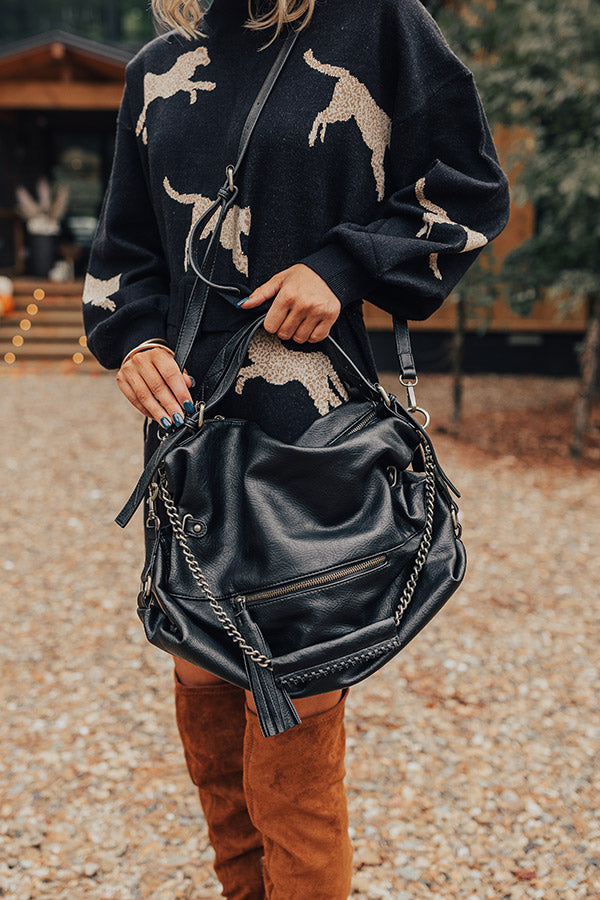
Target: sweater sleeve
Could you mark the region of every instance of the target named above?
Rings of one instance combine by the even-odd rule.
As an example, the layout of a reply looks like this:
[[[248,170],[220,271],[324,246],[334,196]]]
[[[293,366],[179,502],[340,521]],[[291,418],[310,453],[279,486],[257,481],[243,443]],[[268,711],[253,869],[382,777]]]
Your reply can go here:
[[[434,313],[480,253],[481,249],[502,231],[508,219],[509,205],[508,180],[501,169],[481,102],[471,71],[462,64],[406,118],[396,111],[392,119],[388,161],[391,186],[371,221],[360,223],[342,222],[327,232],[317,250],[301,260],[324,279],[344,305],[365,298],[399,318],[423,319]]]
[[[118,368],[128,351],[146,339],[166,337],[166,315],[169,302],[170,276],[150,195],[142,153],[131,119],[129,103],[130,87],[128,81],[130,72],[128,64],[124,91],[117,119],[115,145],[111,171],[90,253],[82,297],[84,323],[89,350],[105,368]]]

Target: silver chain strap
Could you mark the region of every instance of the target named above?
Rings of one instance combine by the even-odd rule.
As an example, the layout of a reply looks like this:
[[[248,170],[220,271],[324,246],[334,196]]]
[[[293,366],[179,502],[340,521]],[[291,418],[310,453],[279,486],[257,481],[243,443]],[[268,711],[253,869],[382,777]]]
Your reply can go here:
[[[431,545],[433,530],[433,522],[435,498],[435,466],[430,446],[428,442],[423,441],[422,445],[425,461],[425,473],[426,521],[423,536],[415,560],[412,572],[406,584],[395,613],[394,618],[396,626],[400,627],[402,617],[414,593],[419,575],[426,561]]]
[[[193,578],[202,592],[209,602],[211,608],[231,639],[241,648],[244,653],[261,667],[272,669],[272,660],[247,643],[225,610],[214,597],[202,570],[190,548],[175,504],[169,492],[164,461],[159,468],[160,492],[169,520]],[[425,470],[426,524],[411,574],[407,582],[394,615],[395,623],[398,628],[404,613],[414,593],[419,575],[426,561],[431,545],[433,530],[433,522],[435,498],[435,465],[429,444],[423,441],[423,451],[425,459]]]
[[[168,517],[191,573],[201,591],[207,599],[214,613],[229,636],[242,650],[249,657],[261,667],[272,669],[272,661],[264,655],[247,643],[225,610],[214,597],[202,570],[189,546],[185,532],[174,502],[168,491],[168,485],[164,463],[159,467],[160,485],[160,491]]]

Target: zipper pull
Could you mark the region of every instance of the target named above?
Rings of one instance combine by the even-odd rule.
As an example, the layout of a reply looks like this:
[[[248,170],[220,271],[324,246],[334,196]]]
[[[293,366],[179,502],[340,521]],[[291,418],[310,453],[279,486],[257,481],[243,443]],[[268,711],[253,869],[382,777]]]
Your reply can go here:
[[[234,598],[234,602],[240,609],[244,609],[246,606],[246,597],[243,595],[239,595]]]

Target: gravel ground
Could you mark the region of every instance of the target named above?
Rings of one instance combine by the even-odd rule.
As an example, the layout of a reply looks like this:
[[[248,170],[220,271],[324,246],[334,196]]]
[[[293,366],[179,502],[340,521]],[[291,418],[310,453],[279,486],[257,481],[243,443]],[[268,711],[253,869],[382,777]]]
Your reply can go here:
[[[513,455],[491,455],[439,434],[435,444],[444,466],[463,492],[461,507],[470,568],[464,585],[434,621],[387,667],[349,693],[347,778],[355,856],[354,897],[391,900],[600,899],[600,827],[598,785],[598,586],[600,582],[600,472],[585,467],[520,465]],[[220,893],[211,871],[211,851],[193,785],[189,782],[175,728],[170,658],[147,643],[134,608],[142,557],[140,512],[125,532],[111,522],[140,472],[141,419],[122,398],[110,376],[62,375],[47,367],[0,372],[1,410],[2,532],[0,562],[3,571],[0,703],[0,897],[63,900],[161,900],[214,898]],[[484,411],[506,402],[506,379],[468,379],[470,402]],[[441,411],[449,380],[425,375],[420,399]],[[520,403],[543,401],[542,378],[520,381]]]

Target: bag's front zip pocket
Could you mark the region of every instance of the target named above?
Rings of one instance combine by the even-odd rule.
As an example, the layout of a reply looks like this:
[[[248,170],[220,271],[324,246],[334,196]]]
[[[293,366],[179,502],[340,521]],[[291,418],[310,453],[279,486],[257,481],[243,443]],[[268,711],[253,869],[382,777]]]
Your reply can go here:
[[[352,575],[360,574],[387,564],[388,559],[387,554],[381,554],[375,557],[329,571],[322,574],[313,576],[296,581],[286,583],[270,589],[245,595],[239,595],[235,597],[235,602],[242,603],[271,599],[321,586],[328,585]]]

